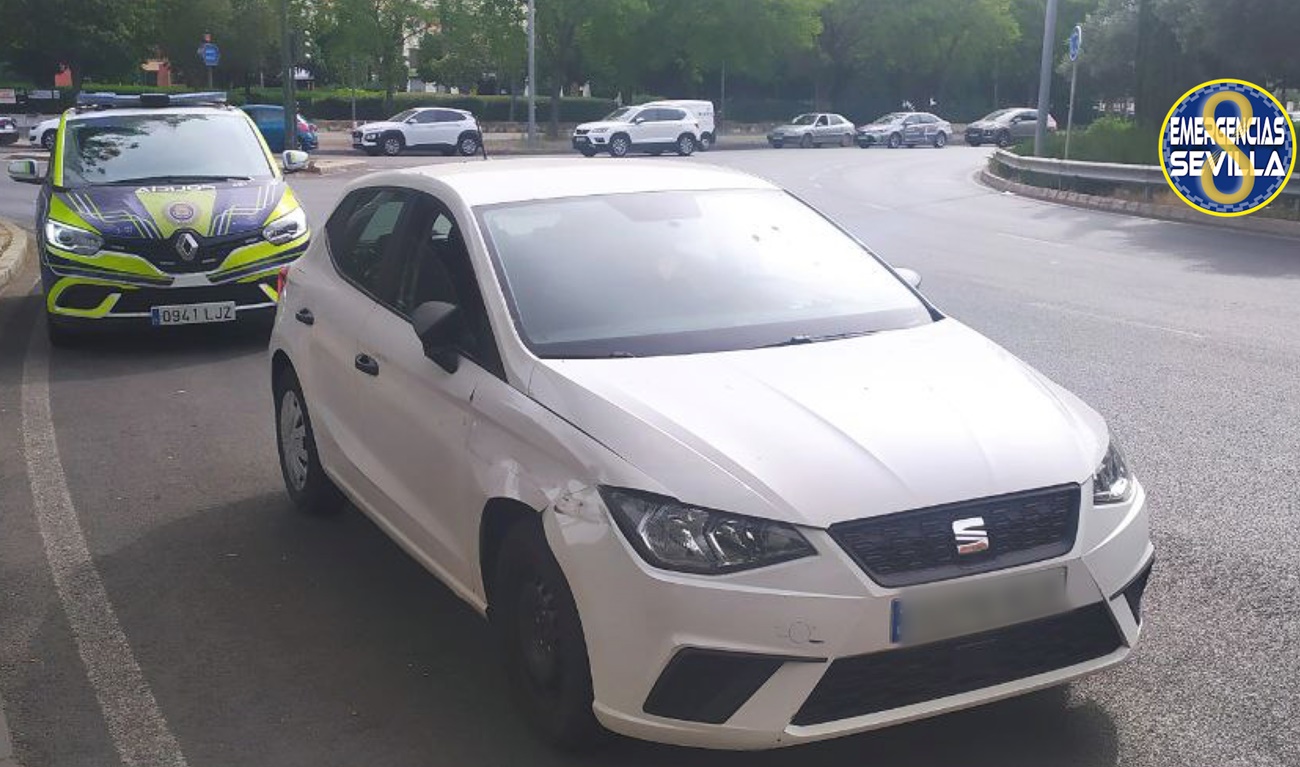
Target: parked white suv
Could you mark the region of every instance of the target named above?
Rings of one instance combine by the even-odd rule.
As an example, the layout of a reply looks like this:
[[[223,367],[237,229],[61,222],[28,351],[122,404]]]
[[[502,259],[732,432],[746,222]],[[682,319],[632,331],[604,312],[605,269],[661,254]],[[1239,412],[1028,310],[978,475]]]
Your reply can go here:
[[[692,113],[682,107],[645,105],[621,107],[601,121],[584,123],[576,127],[572,139],[573,148],[589,158],[601,152],[607,152],[614,157],[623,157],[633,152],[641,152],[658,155],[671,150],[682,156],[690,156],[700,145],[701,129],[699,121]]]
[[[950,711],[1068,681],[1124,660],[1141,635],[1140,603],[1153,557],[1144,495],[1101,416],[997,345],[936,309],[914,289],[920,277],[890,267],[815,210],[764,180],[732,171],[656,161],[636,165],[536,159],[497,163],[443,165],[366,176],[351,185],[307,253],[284,273],[270,354],[280,460],[290,498],[306,512],[326,512],[348,498],[461,598],[490,619],[519,710],[550,741],[572,747],[606,729],[649,740],[716,748],[766,748],[834,737]]]
[[[31,144],[36,144],[48,151],[52,151],[57,137],[61,117],[54,117],[32,125],[28,131],[28,139]]]
[[[432,149],[447,154],[458,153],[463,156],[472,156],[480,151],[482,136],[477,120],[471,112],[455,109],[435,107],[407,109],[385,121],[365,124],[352,131],[352,146],[372,155],[396,156],[409,149]]]

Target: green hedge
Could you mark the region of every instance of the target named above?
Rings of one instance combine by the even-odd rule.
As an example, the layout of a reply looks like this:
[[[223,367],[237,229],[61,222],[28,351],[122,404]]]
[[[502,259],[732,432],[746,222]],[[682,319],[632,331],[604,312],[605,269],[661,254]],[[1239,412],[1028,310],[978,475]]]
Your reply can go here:
[[[1148,165],[1160,165],[1159,148],[1159,130],[1139,128],[1135,122],[1113,115],[1109,115],[1096,120],[1085,130],[1076,129],[1070,143],[1070,160]],[[1063,130],[1049,136],[1045,148],[1046,156],[1063,159],[1066,135]],[[1022,155],[1033,155],[1033,141],[1018,143],[1013,151]]]
[[[503,122],[511,119],[511,96],[493,96],[453,95],[399,92],[394,94],[392,108],[386,110],[383,92],[357,90],[356,95],[356,115],[359,120],[371,121],[384,119],[404,109],[420,106],[438,106],[468,110],[485,122]],[[301,112],[311,120],[349,120],[352,115],[352,91],[345,89],[322,90],[301,90],[297,93]],[[600,119],[617,107],[610,99],[584,98],[563,98],[560,104],[560,121],[565,122],[582,122]],[[87,83],[82,87],[85,92],[105,91],[123,94],[136,94],[152,92],[184,93],[202,89],[179,86],[162,88],[149,86],[118,84]],[[283,94],[279,88],[254,88],[246,93],[243,88],[227,90],[230,103],[237,105],[248,103],[280,103]],[[0,105],[0,109],[10,107],[13,112],[56,113],[72,106],[75,100],[72,92],[64,88],[58,101],[30,101],[28,105]],[[527,101],[522,97],[516,97],[513,114],[515,121],[522,122],[527,120]],[[542,123],[549,118],[550,97],[538,97],[537,102],[537,117]]]

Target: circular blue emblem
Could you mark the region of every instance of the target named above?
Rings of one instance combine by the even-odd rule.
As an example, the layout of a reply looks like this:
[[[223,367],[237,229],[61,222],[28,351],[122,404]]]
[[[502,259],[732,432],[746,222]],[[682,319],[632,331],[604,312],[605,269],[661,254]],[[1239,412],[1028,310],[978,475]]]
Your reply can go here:
[[[178,223],[185,223],[190,221],[196,216],[197,212],[195,208],[192,204],[185,202],[176,202],[169,206],[167,211],[169,218]]]
[[[1268,91],[1245,81],[1225,79],[1208,82],[1189,91],[1172,107],[1163,126],[1161,142],[1161,165],[1173,191],[1190,206],[1212,215],[1227,217],[1247,215],[1269,204],[1285,188],[1295,164],[1296,130],[1282,105]]]

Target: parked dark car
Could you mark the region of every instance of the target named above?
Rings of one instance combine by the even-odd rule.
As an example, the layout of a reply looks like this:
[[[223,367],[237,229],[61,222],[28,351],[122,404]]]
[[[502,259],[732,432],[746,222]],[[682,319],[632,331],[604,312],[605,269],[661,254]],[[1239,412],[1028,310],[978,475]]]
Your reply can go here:
[[[996,111],[968,125],[965,132],[965,140],[968,145],[996,144],[1000,147],[1006,147],[1018,141],[1034,137],[1037,121],[1037,110],[1033,108],[1008,108]],[[1057,124],[1053,116],[1048,115],[1047,131],[1052,132],[1057,131]]]
[[[285,147],[284,132],[283,107],[278,105],[266,105],[254,104],[241,107],[254,121],[272,152],[281,152],[294,147]],[[316,126],[306,121],[301,115],[296,115],[298,148],[307,151],[315,151],[319,145]]]

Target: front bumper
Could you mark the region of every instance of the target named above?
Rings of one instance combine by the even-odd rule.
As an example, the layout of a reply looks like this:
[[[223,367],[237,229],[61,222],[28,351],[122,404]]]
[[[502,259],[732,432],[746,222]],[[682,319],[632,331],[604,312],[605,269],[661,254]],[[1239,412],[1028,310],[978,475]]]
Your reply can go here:
[[[573,590],[582,619],[590,659],[597,717],[606,728],[629,736],[687,746],[736,749],[762,749],[843,736],[985,703],[1068,681],[1124,660],[1141,635],[1136,605],[1153,556],[1144,493],[1139,487],[1129,504],[1093,509],[1086,493],[1074,546],[1067,555],[1033,564],[942,582],[892,589],[875,584],[825,530],[804,530],[819,556],[727,576],[703,577],[653,570],[636,555],[601,509],[599,514],[545,514],[547,536]],[[892,600],[908,594],[1049,568],[1066,568],[1068,611],[1053,617],[1052,631],[1026,623],[1004,628],[1016,647],[1046,648],[1046,658],[991,677],[989,683],[974,689],[935,675],[961,664],[959,651],[931,644],[902,649],[890,641]],[[881,703],[826,707],[827,696],[880,692],[882,668],[918,669],[888,681],[899,692]],[[1068,635],[1081,620],[1105,634],[1091,645],[1058,648],[1049,637]],[[704,690],[682,685],[693,676],[707,681]],[[844,709],[870,712],[835,718]],[[692,703],[692,696],[711,695],[707,703]],[[1006,655],[1014,665],[1018,651]]]
[[[575,150],[581,151],[587,149],[602,151],[607,149],[611,133],[605,133],[599,134],[590,133],[586,134],[576,134],[572,136],[572,145]]]

